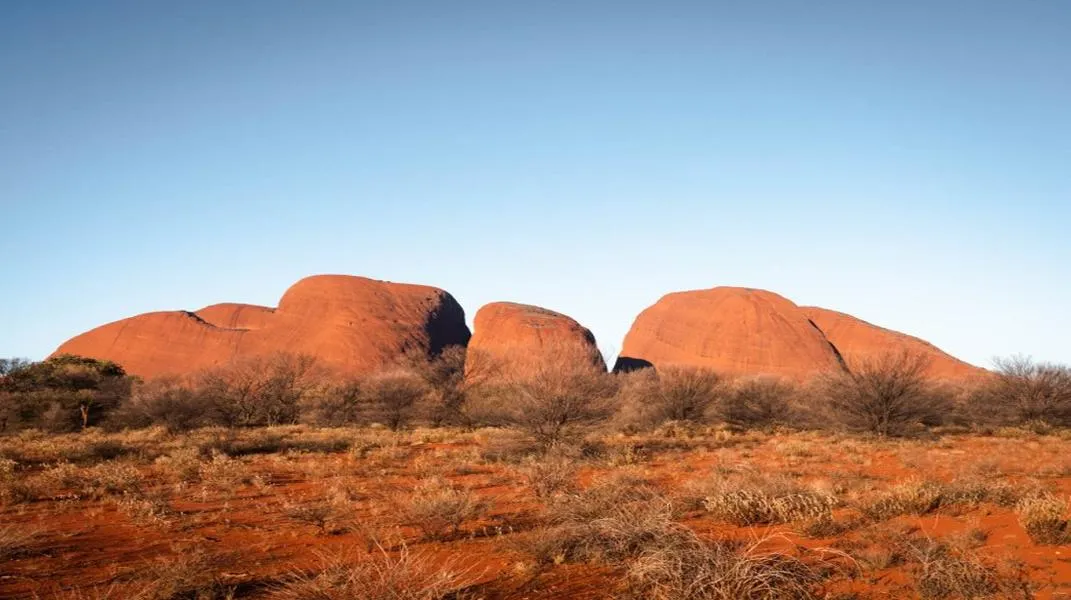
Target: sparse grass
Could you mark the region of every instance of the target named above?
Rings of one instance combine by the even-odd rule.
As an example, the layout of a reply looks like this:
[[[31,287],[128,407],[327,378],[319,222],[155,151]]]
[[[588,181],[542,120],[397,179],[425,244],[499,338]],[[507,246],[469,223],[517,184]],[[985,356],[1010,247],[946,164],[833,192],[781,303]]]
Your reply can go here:
[[[9,525],[0,526],[0,561],[7,560],[18,556],[28,551],[32,543],[39,535],[36,530],[29,529],[23,526]]]
[[[1071,543],[1071,534],[1067,517],[1068,511],[1068,501],[1051,494],[1040,494],[1025,498],[1019,502],[1016,508],[1019,522],[1033,541],[1038,544],[1056,545]]]
[[[179,599],[212,600],[229,600],[234,598],[234,586],[226,584],[220,575],[223,570],[235,562],[232,556],[211,553],[199,548],[184,549],[176,555],[151,561],[137,578],[141,588],[130,596],[138,600],[175,600]]]
[[[404,546],[396,552],[389,552],[378,546],[371,556],[361,558],[336,556],[323,559],[321,568],[312,572],[298,572],[291,575],[288,580],[271,591],[269,597],[273,600],[427,600],[463,599],[465,590],[478,578],[469,569],[459,568],[450,562],[432,561],[423,554],[411,551]]]
[[[576,477],[578,469],[575,462],[563,456],[550,456],[540,459],[535,459],[523,465],[520,469],[533,493],[540,498],[549,498],[556,495],[573,491],[576,486]]]
[[[341,521],[344,516],[344,512],[337,503],[321,499],[316,499],[289,503],[284,506],[284,514],[289,518],[297,522],[315,526],[321,535],[342,532]]]

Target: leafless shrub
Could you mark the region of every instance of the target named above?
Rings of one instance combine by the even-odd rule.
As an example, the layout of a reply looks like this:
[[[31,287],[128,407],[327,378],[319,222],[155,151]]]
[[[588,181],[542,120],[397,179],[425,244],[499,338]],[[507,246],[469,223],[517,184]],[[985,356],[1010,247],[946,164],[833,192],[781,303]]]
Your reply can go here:
[[[440,540],[452,538],[458,534],[462,525],[466,522],[476,519],[486,511],[488,505],[479,499],[469,490],[457,487],[442,478],[430,478],[421,482],[411,491],[398,498],[397,503],[402,522],[416,526],[422,531],[426,539]]]
[[[342,514],[337,503],[321,499],[291,502],[284,506],[284,514],[289,518],[295,521],[315,526],[322,535],[338,531],[337,527]]]
[[[198,392],[212,407],[214,420],[226,426],[243,427],[297,423],[301,406],[309,396],[320,392],[325,380],[325,373],[311,356],[280,353],[266,357],[254,357],[223,367],[206,371],[199,375],[196,382]]]
[[[883,436],[902,435],[921,425],[938,425],[951,412],[948,398],[930,382],[926,375],[928,360],[922,355],[903,353],[883,356],[857,365],[851,370],[828,375],[823,379],[821,387],[832,416],[849,429],[868,432]]]
[[[1026,357],[1017,357],[996,360],[997,372],[983,381],[970,403],[970,413],[980,422],[1028,424],[1039,423],[1051,426],[1071,426],[1071,367],[1047,363],[1037,363]]]
[[[210,397],[197,388],[196,382],[187,378],[173,377],[161,377],[135,386],[130,397],[108,416],[107,427],[111,430],[147,427],[153,425],[161,425],[171,432],[182,432],[213,423],[214,407]]]
[[[591,352],[573,345],[564,345],[548,353],[552,358],[531,373],[517,374],[505,391],[506,395],[494,410],[501,421],[522,431],[547,448],[565,442],[577,442],[588,428],[605,420],[613,411],[612,401],[616,388],[613,377],[598,368]]]
[[[723,394],[721,400],[716,408],[716,413],[719,418],[732,426],[742,428],[760,428],[791,424],[793,409],[792,401],[797,392],[796,387],[787,381],[771,378],[749,378],[732,383]]]
[[[272,600],[430,600],[462,599],[467,588],[471,587],[476,579],[469,569],[459,569],[455,563],[436,561],[403,546],[399,551],[391,553],[378,546],[370,557],[363,559],[345,558],[339,556],[324,558],[322,567],[316,571],[294,573],[287,582],[272,590],[269,596]]]
[[[649,429],[665,422],[696,423],[704,421],[710,408],[715,405],[720,391],[721,379],[714,371],[694,367],[669,365],[657,369],[648,369],[624,375],[628,382],[622,389],[622,393],[627,396],[626,401],[634,404],[642,428]]]
[[[1051,494],[1046,493],[1031,496],[1021,500],[1016,507],[1019,522],[1033,541],[1038,544],[1057,545],[1071,543],[1071,532],[1067,516],[1068,510],[1068,505],[1067,501]]]
[[[422,380],[411,371],[395,370],[375,374],[362,381],[360,395],[362,405],[369,413],[370,421],[382,423],[393,431],[402,430],[417,414],[422,400],[428,392]]]

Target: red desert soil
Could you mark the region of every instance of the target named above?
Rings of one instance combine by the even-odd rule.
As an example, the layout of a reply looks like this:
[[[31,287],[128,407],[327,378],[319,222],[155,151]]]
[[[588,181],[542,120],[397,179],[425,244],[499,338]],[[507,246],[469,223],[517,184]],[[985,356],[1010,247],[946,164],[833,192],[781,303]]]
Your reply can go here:
[[[541,365],[554,364],[559,356],[563,354],[591,359],[599,369],[605,370],[605,366],[598,352],[595,339],[590,331],[568,316],[536,306],[506,302],[496,302],[485,305],[475,314],[473,335],[469,343],[470,356],[493,361],[512,374],[535,373]]]
[[[416,348],[429,354],[449,345],[467,343],[470,334],[461,307],[449,293],[435,287],[387,282],[352,276],[322,275],[302,279],[287,290],[276,309],[236,304],[221,304],[208,307],[197,313],[178,311],[148,313],[107,324],[80,335],[60,345],[55,354],[69,353],[118,362],[130,373],[147,379],[161,375],[188,373],[219,365],[238,359],[284,352],[312,354],[327,366],[351,373],[369,372]]]
[[[56,489],[54,496],[0,507],[0,522],[37,532],[28,549],[0,565],[0,598],[52,598],[69,591],[96,592],[142,577],[155,565],[177,563],[199,553],[213,557],[212,569],[243,598],[259,598],[295,568],[315,568],[320,555],[338,553],[366,556],[370,535],[466,571],[478,585],[476,598],[500,599],[613,598],[622,573],[592,564],[549,565],[537,570],[519,542],[547,527],[522,465],[498,459],[501,432],[451,433],[435,431],[397,435],[357,430],[309,430],[298,427],[253,434],[296,440],[347,440],[355,444],[350,451],[294,451],[209,462],[199,479],[176,483],[177,469],[164,459],[134,461],[146,498],[165,498],[159,518],[147,514],[125,494],[98,499],[77,498]],[[914,480],[949,482],[964,478],[1014,486],[1042,485],[1065,497],[1071,490],[1071,461],[1066,439],[1025,434],[1015,438],[955,436],[933,441],[881,441],[820,434],[727,434],[723,432],[690,438],[615,437],[603,458],[578,462],[581,486],[614,477],[655,488],[679,502],[720,481],[765,485],[777,477],[816,489],[834,490],[851,505]],[[916,598],[913,582],[919,565],[910,545],[938,541],[969,549],[993,564],[1022,561],[1014,570],[1034,587],[1035,598],[1066,598],[1071,591],[1071,546],[1038,546],[1027,536],[1012,509],[983,503],[938,509],[930,513],[859,522],[834,537],[803,534],[803,524],[739,527],[720,521],[701,509],[684,511],[679,520],[705,538],[759,540],[766,549],[793,553],[804,547],[834,568],[824,587],[827,594],[857,592],[856,598]],[[418,483],[437,477],[470,491],[489,504],[488,512],[448,539],[430,541],[397,514],[396,503],[404,503]],[[328,533],[288,515],[288,507],[327,501],[340,507]],[[182,457],[181,448],[205,442],[185,441],[153,434],[121,442],[148,450],[158,445],[173,457]],[[853,522],[838,509],[837,521]]]
[[[841,354],[850,369],[868,360],[878,359],[889,352],[905,352],[924,356],[928,361],[928,375],[935,379],[946,379],[963,380],[985,375],[984,370],[952,357],[926,341],[902,333],[877,326],[847,314],[817,307],[802,307],[805,313]]]
[[[766,374],[803,379],[814,373],[840,369],[841,365],[834,349],[798,306],[781,296],[765,290],[734,287],[717,287],[712,289],[667,294],[637,317],[625,339],[617,367],[622,370],[651,363],[656,367],[672,364],[708,368],[730,375]]]

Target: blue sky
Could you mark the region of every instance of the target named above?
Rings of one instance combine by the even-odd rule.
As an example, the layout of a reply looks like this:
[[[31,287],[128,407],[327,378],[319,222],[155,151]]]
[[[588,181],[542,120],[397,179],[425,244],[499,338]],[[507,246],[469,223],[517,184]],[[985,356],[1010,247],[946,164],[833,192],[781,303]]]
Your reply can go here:
[[[470,318],[484,302],[525,301],[568,313],[592,329],[605,350],[616,352],[635,315],[666,292],[726,285],[760,287],[923,337],[983,367],[995,356],[1018,353],[1071,363],[1071,2],[1050,1],[755,2],[288,2],[264,0],[219,2],[0,2],[0,356],[43,357],[70,336],[105,322],[154,309],[194,309],[223,300],[273,305],[292,282],[313,273],[345,273],[440,286],[457,296]]]

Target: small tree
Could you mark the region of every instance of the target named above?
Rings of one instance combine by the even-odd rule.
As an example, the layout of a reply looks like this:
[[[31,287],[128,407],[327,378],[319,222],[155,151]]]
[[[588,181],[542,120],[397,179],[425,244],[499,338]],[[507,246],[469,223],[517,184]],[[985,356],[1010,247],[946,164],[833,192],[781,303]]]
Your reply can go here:
[[[821,387],[833,416],[848,428],[870,432],[883,436],[906,434],[911,426],[919,424],[932,425],[939,424],[950,408],[948,401],[925,376],[929,363],[924,355],[902,353],[883,356],[863,362],[854,369],[827,376]]]
[[[383,423],[393,431],[398,431],[408,424],[416,413],[420,402],[426,396],[427,388],[422,380],[412,372],[403,370],[393,370],[372,375],[361,382],[360,395],[361,402],[368,412],[371,420]]]
[[[66,354],[35,363],[9,362],[5,367],[8,371],[0,380],[8,405],[7,414],[15,413],[21,421],[38,425],[43,424],[52,429],[87,428],[129,396],[133,379],[127,376],[122,367],[113,362]]]
[[[1026,357],[1017,356],[1009,358],[996,360],[997,372],[985,381],[975,395],[971,407],[981,420],[1022,423],[1039,422],[1054,426],[1071,426],[1071,370],[1068,366],[1035,362]]]

